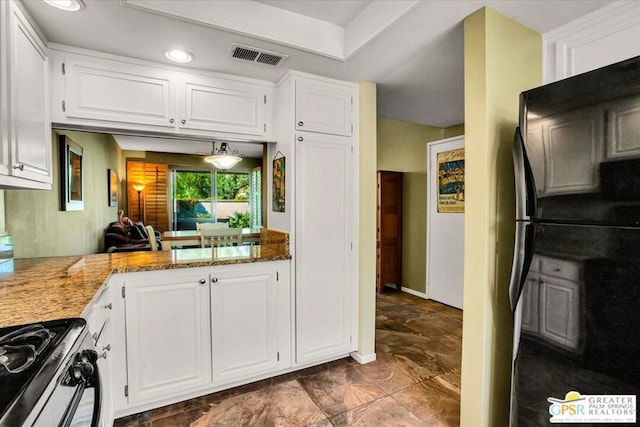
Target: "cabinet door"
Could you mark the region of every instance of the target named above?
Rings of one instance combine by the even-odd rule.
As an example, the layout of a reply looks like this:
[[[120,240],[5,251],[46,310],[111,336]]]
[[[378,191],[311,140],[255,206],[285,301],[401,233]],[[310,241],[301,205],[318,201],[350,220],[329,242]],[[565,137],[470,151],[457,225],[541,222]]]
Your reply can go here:
[[[346,354],[356,348],[353,338],[356,308],[355,299],[356,283],[352,266],[357,264],[352,251],[352,226],[354,193],[352,173],[355,167],[348,138],[298,133],[296,137],[295,244],[296,270],[296,311],[297,363],[303,363]]]
[[[250,268],[245,271],[216,271],[211,273],[211,310],[213,346],[213,382],[218,385],[277,370],[279,358],[278,339],[278,313],[276,271],[266,268]]]
[[[125,304],[129,403],[137,403],[175,395],[181,392],[200,388],[211,384],[210,326],[209,294],[208,277],[200,273],[171,274],[163,273],[125,280]]]
[[[11,101],[10,108],[10,160],[8,173],[13,176],[43,183],[51,183],[51,157],[52,137],[48,101],[48,60],[45,46],[16,4],[11,1],[10,28],[10,67],[9,74]]]
[[[599,163],[604,159],[604,115],[602,111],[592,110],[581,110],[545,119],[543,126],[543,132],[545,156],[545,195],[595,192],[599,191]]]
[[[578,345],[580,321],[579,317],[580,309],[580,289],[578,283],[550,276],[540,276],[540,296],[539,301],[540,307],[539,311],[540,315],[539,330],[540,336],[567,349],[577,349]]]
[[[65,77],[64,112],[66,118],[90,119],[105,122],[104,126],[117,126],[117,123],[150,125],[162,128],[166,131],[175,127],[176,84],[169,73],[160,69],[128,63],[68,54],[65,59],[64,68]]]
[[[187,129],[248,134],[261,136],[267,134],[266,110],[267,102],[272,102],[267,95],[269,90],[263,86],[229,80],[209,78],[199,78],[195,76],[188,76],[181,91],[182,95],[180,121],[179,125],[181,129]]]
[[[295,92],[296,103],[295,112],[295,129],[299,130],[346,136],[353,135],[353,122],[352,117],[353,113],[354,91],[351,87],[320,81],[303,79],[296,81]]]

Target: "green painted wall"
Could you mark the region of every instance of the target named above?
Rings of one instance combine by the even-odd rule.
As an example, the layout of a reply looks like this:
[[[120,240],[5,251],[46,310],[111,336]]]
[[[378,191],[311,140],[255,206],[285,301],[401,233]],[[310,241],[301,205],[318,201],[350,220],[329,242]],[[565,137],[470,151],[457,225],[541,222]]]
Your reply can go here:
[[[511,355],[512,351],[512,315],[509,304],[508,292],[514,239],[514,186],[511,148],[518,117],[518,101],[520,91],[542,84],[542,40],[541,35],[490,9],[483,8],[466,18],[464,23],[465,67],[465,231],[464,308],[461,383],[461,427],[508,426]]]
[[[464,135],[465,131],[465,128],[464,123],[453,126],[444,129],[444,138],[449,138],[461,135]]]
[[[444,138],[445,129],[436,127],[378,117],[377,124],[377,170],[384,170],[404,172],[403,179],[403,260],[402,264],[403,286],[421,293],[426,292],[426,245],[427,163],[427,142],[440,140]]]
[[[118,207],[109,207],[107,203],[107,169],[112,169],[117,172],[120,182],[119,194],[124,196],[124,164],[121,150],[110,135],[67,131],[55,131],[52,136],[53,152],[53,183],[51,191],[33,190],[5,190],[5,219],[7,232],[14,237],[14,257],[21,258],[91,254],[103,250],[103,235],[108,223],[116,220]],[[83,147],[85,206],[83,211],[71,212],[60,211],[60,190],[58,134],[67,135]],[[124,206],[123,197],[119,197],[119,205]]]

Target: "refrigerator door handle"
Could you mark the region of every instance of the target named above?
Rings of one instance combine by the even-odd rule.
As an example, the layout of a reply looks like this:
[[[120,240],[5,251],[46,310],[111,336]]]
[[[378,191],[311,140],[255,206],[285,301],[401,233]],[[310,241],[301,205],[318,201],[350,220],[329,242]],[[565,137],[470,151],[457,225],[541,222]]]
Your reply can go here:
[[[521,129],[517,127],[514,135],[513,152],[516,198],[516,219],[521,220],[530,220],[531,216],[536,214],[536,207],[537,200],[535,184],[533,173],[527,156]]]
[[[533,249],[535,237],[535,225],[531,223],[516,221],[515,244],[511,277],[509,291],[511,309],[515,312],[518,301],[519,301],[532,260],[533,256]]]

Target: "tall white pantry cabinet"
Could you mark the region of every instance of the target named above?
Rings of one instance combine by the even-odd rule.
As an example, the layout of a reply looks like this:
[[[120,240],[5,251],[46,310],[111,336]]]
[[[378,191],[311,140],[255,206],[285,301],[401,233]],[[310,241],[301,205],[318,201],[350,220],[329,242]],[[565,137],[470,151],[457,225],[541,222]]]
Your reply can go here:
[[[286,159],[286,192],[287,196],[285,212],[280,214],[269,212],[276,225],[281,216],[287,219],[283,221],[290,226],[295,288],[295,363],[300,366],[328,360],[348,354],[356,349],[357,313],[357,232],[355,227],[357,211],[357,187],[355,181],[357,174],[357,85],[291,71],[279,84],[277,89],[278,115],[278,145],[270,148],[270,159],[284,155]]]

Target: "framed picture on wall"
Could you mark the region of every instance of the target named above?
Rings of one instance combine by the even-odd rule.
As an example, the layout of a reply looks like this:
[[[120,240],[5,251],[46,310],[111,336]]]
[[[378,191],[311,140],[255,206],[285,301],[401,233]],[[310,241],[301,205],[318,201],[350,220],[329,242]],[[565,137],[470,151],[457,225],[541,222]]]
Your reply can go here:
[[[438,182],[437,186],[438,190],[437,199],[437,212],[444,213],[464,213],[465,185],[464,175],[465,169],[465,153],[464,148],[443,152],[437,153],[438,175]]]
[[[273,175],[272,184],[273,185],[272,192],[272,210],[275,212],[285,212],[285,204],[286,200],[285,195],[285,158],[283,154],[278,151],[273,161],[272,170]]]
[[[84,197],[83,148],[72,140],[69,136],[59,135],[60,179],[60,187],[61,211],[80,211],[84,209]]]
[[[108,207],[117,207],[118,203],[118,177],[116,172],[111,169],[107,169],[107,179],[108,189],[107,193],[108,197]]]

